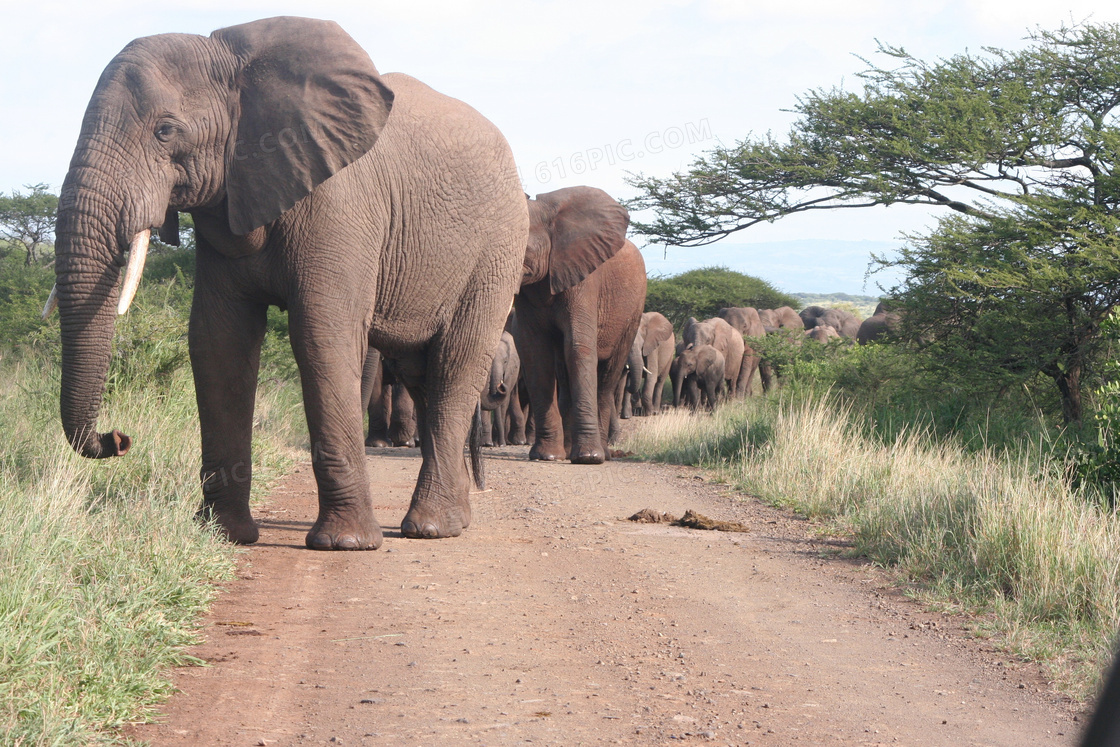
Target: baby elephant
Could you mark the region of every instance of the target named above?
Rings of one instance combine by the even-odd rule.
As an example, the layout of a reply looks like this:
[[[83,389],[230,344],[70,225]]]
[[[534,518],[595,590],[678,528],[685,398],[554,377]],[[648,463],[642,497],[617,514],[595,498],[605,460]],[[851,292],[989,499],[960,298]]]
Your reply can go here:
[[[483,411],[482,424],[482,446],[503,446],[508,443],[520,445],[526,443],[525,436],[524,412],[521,405],[518,388],[521,364],[512,334],[504,331],[493,360],[487,385],[480,394],[481,407]]]
[[[714,408],[720,399],[725,382],[725,356],[713,346],[705,344],[695,345],[685,344],[671,366],[670,375],[674,388],[674,406],[680,406],[683,397],[694,411],[702,402],[709,410]]]

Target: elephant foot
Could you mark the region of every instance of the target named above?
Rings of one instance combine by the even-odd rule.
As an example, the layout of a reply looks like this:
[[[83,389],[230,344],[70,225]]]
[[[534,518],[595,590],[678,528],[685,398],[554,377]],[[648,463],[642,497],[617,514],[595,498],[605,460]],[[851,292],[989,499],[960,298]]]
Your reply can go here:
[[[509,439],[509,445],[525,445],[528,441],[522,436],[511,436]]]
[[[406,447],[410,448],[414,447],[418,445],[417,439],[415,437],[409,438],[394,439],[393,446],[400,447]]]
[[[306,536],[305,543],[309,549],[318,550],[377,550],[384,540],[381,528],[370,513],[368,519],[346,521],[335,514],[326,519],[321,515]]]
[[[215,527],[221,536],[231,543],[242,545],[248,545],[257,542],[259,538],[259,529],[247,506],[242,509],[232,511],[228,510],[219,510],[218,506],[204,504],[195,515],[196,519],[204,524],[213,521]]]
[[[598,442],[600,439],[577,438],[573,441],[570,451],[570,459],[573,464],[602,464],[610,457]]]
[[[529,453],[529,460],[552,461],[559,461],[564,459],[565,455],[562,449],[550,446],[540,443],[534,443]]]
[[[388,447],[392,445],[387,439],[379,437],[374,437],[365,439],[365,446],[375,448],[384,447]]]
[[[469,499],[465,499],[457,505],[449,507],[431,507],[412,504],[401,525],[401,532],[404,537],[418,539],[435,539],[459,536],[471,522],[471,511]]]

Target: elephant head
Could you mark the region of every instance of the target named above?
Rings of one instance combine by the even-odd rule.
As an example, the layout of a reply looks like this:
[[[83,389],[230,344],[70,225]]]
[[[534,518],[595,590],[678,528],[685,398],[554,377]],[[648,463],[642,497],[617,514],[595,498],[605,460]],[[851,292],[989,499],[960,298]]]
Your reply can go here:
[[[131,440],[118,431],[100,435],[95,428],[110,358],[115,312],[125,313],[140,277],[149,230],[157,226],[164,241],[177,244],[178,211],[194,211],[201,240],[216,250],[236,257],[263,248],[270,224],[325,180],[370,150],[388,118],[393,99],[366,53],[335,23],[282,16],[219,30],[207,37],[182,34],[155,35],[130,42],[108,65],[94,90],[60,196],[56,236],[57,299],[62,331],[61,419],[68,441],[82,455],[95,458],[124,454]],[[118,279],[126,258],[129,266],[119,292]]]
[[[529,199],[530,231],[523,269],[522,287],[548,279],[550,292],[555,295],[579,283],[603,263],[615,255],[625,244],[629,218],[628,211],[605,192],[597,188],[582,186],[562,189],[538,195],[536,199]]]

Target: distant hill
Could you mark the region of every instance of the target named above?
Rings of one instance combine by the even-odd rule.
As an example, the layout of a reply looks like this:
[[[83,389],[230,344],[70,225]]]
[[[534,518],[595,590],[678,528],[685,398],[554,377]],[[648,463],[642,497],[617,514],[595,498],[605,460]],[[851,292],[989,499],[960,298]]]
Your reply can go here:
[[[864,281],[872,254],[891,256],[896,250],[899,242],[868,241],[796,240],[750,244],[736,243],[721,243],[695,248],[648,246],[641,249],[650,277],[680,274],[687,270],[708,266],[721,266],[765,280],[784,292],[794,294],[826,294],[873,295],[879,292],[878,284],[889,288],[901,278],[897,271],[877,273]]]

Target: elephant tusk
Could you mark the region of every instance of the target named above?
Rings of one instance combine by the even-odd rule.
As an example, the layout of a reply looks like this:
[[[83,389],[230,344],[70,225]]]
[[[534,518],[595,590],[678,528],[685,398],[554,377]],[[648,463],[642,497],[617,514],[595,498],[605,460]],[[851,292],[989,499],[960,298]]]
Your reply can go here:
[[[656,375],[646,367],[644,365],[642,368],[645,374],[652,376]]]
[[[138,289],[146,258],[150,236],[150,229],[145,229],[134,236],[130,244],[128,261],[118,306],[118,316],[126,313],[130,306]]]
[[[58,304],[57,293],[57,283],[53,286],[42,312],[42,320],[46,321],[57,308]]]

